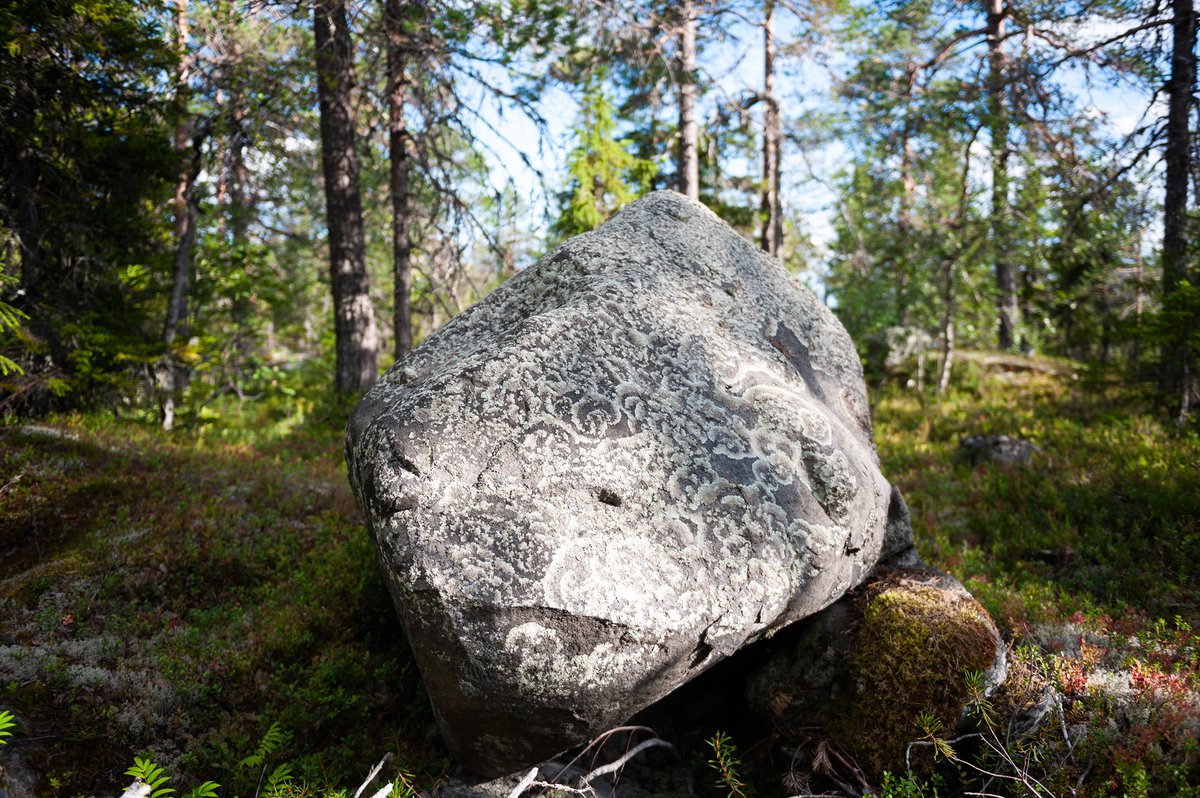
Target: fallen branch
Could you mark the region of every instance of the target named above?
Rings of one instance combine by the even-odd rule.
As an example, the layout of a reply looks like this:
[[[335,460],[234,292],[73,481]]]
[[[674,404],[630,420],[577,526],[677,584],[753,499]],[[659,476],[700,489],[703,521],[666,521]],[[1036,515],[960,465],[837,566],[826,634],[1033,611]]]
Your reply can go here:
[[[588,786],[593,779],[618,771],[631,759],[642,751],[654,746],[663,746],[675,750],[669,742],[656,737],[644,741],[628,751],[622,757],[607,765],[594,769],[580,780],[581,785]]]

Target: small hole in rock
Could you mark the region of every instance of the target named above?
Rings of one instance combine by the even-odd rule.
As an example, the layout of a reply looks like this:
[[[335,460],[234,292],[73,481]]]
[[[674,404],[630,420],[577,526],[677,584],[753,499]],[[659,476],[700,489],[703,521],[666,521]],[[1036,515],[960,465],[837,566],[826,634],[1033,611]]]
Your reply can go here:
[[[600,489],[597,495],[598,500],[603,503],[616,507],[621,507],[623,504],[623,500],[615,493],[607,489]]]

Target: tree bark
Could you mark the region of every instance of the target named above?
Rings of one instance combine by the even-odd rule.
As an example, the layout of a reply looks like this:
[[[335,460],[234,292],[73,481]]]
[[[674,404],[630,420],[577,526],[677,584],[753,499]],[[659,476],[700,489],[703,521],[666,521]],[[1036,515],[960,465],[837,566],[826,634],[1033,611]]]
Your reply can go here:
[[[227,249],[225,256],[230,266],[251,274],[254,267],[253,259],[248,258],[248,233],[254,213],[249,171],[246,158],[250,138],[246,126],[248,86],[244,74],[244,48],[236,28],[235,12],[231,3],[227,8],[226,22],[232,38],[228,45],[224,68],[228,93],[228,164],[225,193],[226,207],[231,246]],[[248,362],[256,344],[255,321],[255,305],[252,292],[238,291],[231,304],[231,316],[236,328],[234,350],[239,364]]]
[[[1164,305],[1181,282],[1189,279],[1187,215],[1188,191],[1191,163],[1189,118],[1196,89],[1197,69],[1196,55],[1197,17],[1193,0],[1172,0],[1174,16],[1172,44],[1171,75],[1167,88],[1168,98],[1167,138],[1164,156],[1165,172],[1164,223],[1162,253],[1163,295]],[[1161,387],[1167,395],[1180,397],[1181,417],[1185,417],[1189,409],[1190,387],[1187,345],[1181,339],[1164,344],[1162,354]]]
[[[404,32],[404,17],[400,0],[386,0],[385,21],[388,44],[389,146],[393,246],[394,309],[393,322],[395,359],[399,360],[411,350],[413,342],[411,292],[412,248],[410,235],[412,218],[409,187],[410,153],[405,118],[409,45]]]
[[[38,204],[38,188],[41,181],[40,170],[36,162],[37,156],[30,149],[21,152],[17,159],[14,179],[17,206],[16,223],[19,246],[21,271],[20,278],[21,300],[19,304],[33,317],[33,309],[40,301],[42,279],[46,257],[46,250],[43,240],[41,220]]]
[[[897,213],[898,245],[895,249],[897,319],[901,328],[909,325],[909,299],[911,275],[910,257],[914,244],[912,237],[914,229],[912,214],[916,191],[916,182],[913,175],[915,159],[913,140],[913,122],[912,109],[913,89],[916,78],[916,65],[910,60],[907,67],[902,102],[903,126],[901,132],[901,156],[900,169],[901,191]]]
[[[230,84],[229,99],[230,138],[229,145],[229,177],[228,181],[230,224],[233,242],[245,242],[253,211],[248,167],[246,161],[246,151],[249,139],[246,128],[246,103],[245,94],[238,71],[243,59],[243,52],[241,43],[233,43],[229,67],[232,73]]]
[[[763,31],[764,35],[764,85],[763,188],[761,202],[762,222],[761,247],[773,256],[779,257],[782,249],[783,231],[781,212],[780,183],[781,132],[778,101],[774,92],[776,47],[775,36],[775,0],[765,0]]]
[[[352,44],[343,0],[314,0],[313,14],[322,157],[333,300],[336,362],[335,389],[342,394],[359,393],[377,380],[377,337],[373,308],[369,294],[369,279],[365,264],[365,242],[355,141],[355,115],[352,99],[354,76]]]
[[[1005,101],[1007,58],[1003,49],[1005,26],[1004,0],[985,0],[987,15],[987,36],[989,69],[987,85],[989,128],[991,133],[992,185],[991,210],[992,255],[995,275],[998,324],[997,346],[1006,352],[1014,347],[1019,314],[1014,266],[1011,260],[1011,221],[1012,211],[1008,196],[1009,190],[1008,159],[1009,116]]]
[[[678,171],[679,191],[697,202],[699,197],[698,125],[696,115],[696,25],[694,0],[683,0],[679,6],[680,21],[679,44],[679,67],[678,86],[680,143]]]
[[[947,260],[944,265],[942,293],[943,305],[942,332],[942,357],[937,390],[939,395],[945,394],[948,389],[950,380],[954,355],[954,339],[955,335],[954,322],[955,297],[954,292],[954,260]]]
[[[198,157],[183,160],[189,145],[189,125],[186,116],[176,124],[173,137],[173,147],[180,160],[180,171],[173,196],[175,249],[171,289],[168,300],[163,336],[165,355],[162,371],[164,384],[160,404],[160,418],[162,429],[169,431],[173,428],[176,398],[187,378],[187,367],[175,357],[173,349],[177,337],[186,335],[187,296],[195,236],[195,211],[193,199],[193,183],[198,170]],[[189,31],[188,0],[177,0],[175,16],[175,45],[180,59],[176,77],[176,96],[181,105],[186,107],[191,63],[187,50]],[[193,151],[198,155],[199,146]]]

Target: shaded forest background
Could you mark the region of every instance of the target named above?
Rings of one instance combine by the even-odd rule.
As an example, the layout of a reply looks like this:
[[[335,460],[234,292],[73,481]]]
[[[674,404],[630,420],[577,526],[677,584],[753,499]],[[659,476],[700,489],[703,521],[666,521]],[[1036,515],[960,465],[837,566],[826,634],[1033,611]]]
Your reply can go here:
[[[930,386],[945,388],[956,349],[981,348],[1044,353],[1115,365],[1127,379],[1157,387],[1165,414],[1185,419],[1195,405],[1200,303],[1196,281],[1196,11],[1190,0],[775,2],[752,3],[506,2],[261,3],[16,0],[0,12],[0,266],[4,276],[0,322],[0,410],[10,415],[98,405],[158,416],[164,426],[210,422],[223,402],[320,385],[351,396],[369,385],[385,365],[560,240],[595,226],[625,202],[649,190],[671,187],[698,198],[823,293],[863,349],[935,350]],[[539,218],[530,193],[496,172],[503,158],[521,158],[544,179],[546,218]],[[574,99],[577,112],[564,140],[554,140],[542,96],[551,89]],[[791,198],[828,191],[834,231],[816,242],[814,223]],[[1117,125],[1087,99],[1097,86],[1116,93],[1137,123]],[[517,129],[536,129],[543,138],[497,152]],[[840,168],[787,173],[783,166],[823,158]],[[546,168],[545,150],[567,153],[562,171]]]

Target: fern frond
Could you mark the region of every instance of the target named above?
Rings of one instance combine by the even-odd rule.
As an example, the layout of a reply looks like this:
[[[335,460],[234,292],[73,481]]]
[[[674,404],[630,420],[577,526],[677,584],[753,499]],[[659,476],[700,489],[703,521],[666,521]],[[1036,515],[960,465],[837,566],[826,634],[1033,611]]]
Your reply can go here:
[[[220,784],[210,781],[205,781],[184,795],[183,798],[217,798],[217,791],[220,787]]]
[[[263,763],[263,758],[256,753],[246,757],[238,762],[237,767],[239,770],[244,769],[261,767]]]
[[[124,775],[132,776],[136,783],[140,783],[149,787],[149,798],[163,798],[175,792],[174,788],[162,786],[171,779],[165,772],[163,768],[154,763],[149,757],[144,758],[136,757],[134,765],[127,770]]]
[[[268,793],[272,792],[283,786],[288,785],[293,779],[292,773],[293,767],[287,763],[282,763],[275,768],[267,780],[267,789]]]
[[[9,743],[5,738],[12,736],[12,732],[8,731],[16,725],[14,715],[8,711],[0,711],[0,746]],[[0,357],[0,366],[2,366],[3,357]]]
[[[277,720],[270,725],[259,746],[258,751],[259,757],[263,759],[277,752],[289,743],[291,734],[283,728]]]
[[[285,746],[290,740],[291,734],[276,721],[270,726],[261,740],[254,754],[249,755],[240,761],[237,766],[238,769],[257,768],[263,767],[270,756]]]

